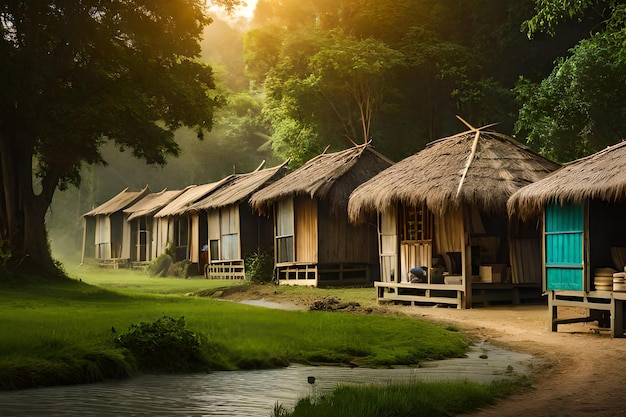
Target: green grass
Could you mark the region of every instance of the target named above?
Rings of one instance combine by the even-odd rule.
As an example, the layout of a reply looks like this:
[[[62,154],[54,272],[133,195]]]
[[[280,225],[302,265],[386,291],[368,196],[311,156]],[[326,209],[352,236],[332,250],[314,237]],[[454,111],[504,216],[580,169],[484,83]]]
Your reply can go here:
[[[339,363],[375,366],[398,364],[415,364],[425,360],[462,356],[468,345],[461,334],[427,322],[408,318],[305,311],[284,311],[184,295],[197,290],[237,284],[231,281],[213,281],[198,279],[151,278],[140,271],[119,270],[111,271],[82,267],[68,270],[74,280],[38,282],[34,278],[0,284],[0,389],[96,381],[108,377],[123,377],[137,372],[136,361],[125,351],[115,347],[113,340],[117,335],[130,329],[131,324],[152,321],[165,315],[176,318],[184,317],[188,328],[206,336],[214,369],[248,369],[285,365],[290,362],[311,363]]]
[[[320,416],[349,417],[357,416],[362,417],[409,417],[450,416],[462,413],[468,413],[493,404],[496,400],[528,388],[528,378],[520,377],[516,380],[501,380],[486,384],[464,381],[438,382],[415,382],[382,386],[378,385],[339,385],[332,393],[316,398],[309,397],[301,399],[291,411],[278,404],[274,408],[272,417],[316,417]]]

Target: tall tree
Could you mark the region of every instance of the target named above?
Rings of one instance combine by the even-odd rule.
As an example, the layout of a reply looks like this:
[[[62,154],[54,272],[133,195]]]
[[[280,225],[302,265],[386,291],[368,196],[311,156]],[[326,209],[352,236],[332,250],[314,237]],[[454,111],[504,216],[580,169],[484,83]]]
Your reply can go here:
[[[211,68],[197,61],[200,51],[199,43],[203,29],[212,20],[206,15],[205,0],[40,0],[0,0],[0,62],[0,158],[0,253],[18,263],[35,263],[46,268],[53,265],[47,242],[44,218],[56,189],[79,183],[81,167],[85,164],[105,163],[100,150],[103,144],[111,142],[151,164],[163,164],[169,155],[177,155],[178,149],[172,132],[181,126],[194,126],[201,138],[203,129],[211,129],[214,108],[220,103],[220,98],[211,93],[214,83]],[[215,2],[232,6],[238,0],[219,0]]]

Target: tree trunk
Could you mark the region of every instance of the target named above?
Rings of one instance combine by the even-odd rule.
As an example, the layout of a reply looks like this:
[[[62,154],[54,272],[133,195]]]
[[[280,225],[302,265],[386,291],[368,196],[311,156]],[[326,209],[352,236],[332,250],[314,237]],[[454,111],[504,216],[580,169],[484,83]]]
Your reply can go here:
[[[8,267],[15,268],[22,266],[31,266],[44,269],[49,269],[54,267],[47,240],[47,234],[45,222],[45,215],[52,200],[52,196],[58,182],[58,178],[47,177],[42,180],[42,191],[36,195],[33,189],[33,141],[21,135],[7,135],[5,131],[0,136],[0,178],[1,182],[0,199],[1,206],[0,211],[0,260],[4,259]],[[10,255],[10,259],[6,260],[6,255]]]

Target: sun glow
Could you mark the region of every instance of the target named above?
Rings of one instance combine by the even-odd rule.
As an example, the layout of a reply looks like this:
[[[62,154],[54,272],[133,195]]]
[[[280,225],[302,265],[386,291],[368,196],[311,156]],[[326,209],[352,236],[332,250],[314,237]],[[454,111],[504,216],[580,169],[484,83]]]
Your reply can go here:
[[[245,0],[245,6],[240,6],[235,9],[235,15],[243,17],[247,19],[247,20],[251,20],[256,6],[257,0]]]
[[[258,0],[244,0],[240,6],[234,7],[233,12],[229,15],[221,8],[219,6],[213,5],[209,7],[208,11],[220,19],[230,23],[232,25],[246,24],[251,21],[255,10],[256,6]]]

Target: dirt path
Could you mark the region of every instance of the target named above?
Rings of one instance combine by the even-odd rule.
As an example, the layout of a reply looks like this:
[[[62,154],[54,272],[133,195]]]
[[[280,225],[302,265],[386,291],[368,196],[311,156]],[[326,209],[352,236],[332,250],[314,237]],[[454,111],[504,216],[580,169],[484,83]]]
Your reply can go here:
[[[538,417],[626,416],[626,339],[614,339],[604,334],[596,334],[590,330],[591,324],[578,324],[560,325],[558,333],[549,331],[549,315],[547,306],[505,306],[478,308],[467,310],[429,307],[386,306],[385,309],[430,320],[455,324],[473,337],[517,351],[532,354],[541,359],[542,365],[533,378],[533,390],[508,398],[489,408],[470,415],[477,417],[527,416]],[[286,299],[269,291],[256,291],[251,294],[231,294],[228,298],[238,301],[249,299],[258,299],[303,308],[312,300],[306,299]],[[569,313],[573,316],[585,314],[584,310],[571,308],[559,313],[560,318]]]
[[[543,369],[538,369],[534,379],[533,388],[530,392],[508,398],[491,408],[471,415],[480,417],[525,416],[541,417],[554,416],[626,416],[626,339],[614,339],[590,332],[590,324],[575,324],[559,326],[559,333],[549,331],[549,317],[547,306],[507,306],[464,310],[417,307],[399,307],[409,311],[405,314],[414,314],[429,319],[454,323],[471,335],[514,350],[530,353],[542,359]],[[567,313],[574,315],[583,315],[583,310],[570,309]]]

